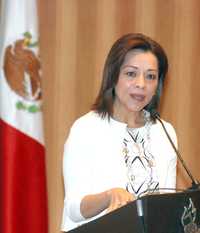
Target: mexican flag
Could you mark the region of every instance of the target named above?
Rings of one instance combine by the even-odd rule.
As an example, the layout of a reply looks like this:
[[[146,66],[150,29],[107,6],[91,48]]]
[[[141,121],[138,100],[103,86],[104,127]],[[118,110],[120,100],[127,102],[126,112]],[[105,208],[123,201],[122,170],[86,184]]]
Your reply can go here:
[[[47,218],[47,196],[45,166],[45,151],[43,137],[42,112],[41,71],[41,67],[38,50],[37,9],[36,0],[1,0],[0,50],[1,65],[0,76],[0,233],[48,233]]]

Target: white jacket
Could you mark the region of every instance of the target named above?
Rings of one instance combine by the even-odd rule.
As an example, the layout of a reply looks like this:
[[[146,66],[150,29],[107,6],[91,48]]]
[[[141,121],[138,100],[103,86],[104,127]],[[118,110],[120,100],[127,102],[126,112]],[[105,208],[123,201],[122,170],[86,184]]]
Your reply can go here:
[[[123,156],[122,155],[122,144],[126,130],[127,124],[116,121],[111,118],[109,122],[107,118],[103,119],[96,113],[92,111],[75,121],[72,127],[68,138],[64,148],[64,155],[63,166],[65,193],[63,216],[62,225],[61,229],[64,231],[70,230],[84,223],[101,216],[103,213],[93,218],[85,220],[80,212],[80,202],[85,195],[98,193],[113,188],[118,187],[125,188],[126,182],[126,168]],[[151,151],[154,156],[157,166],[157,172],[159,179],[159,188],[175,188],[176,184],[176,155],[165,134],[160,123],[157,122],[152,125],[150,131]],[[175,145],[177,145],[177,140],[175,131],[171,124],[164,122],[165,125]]]

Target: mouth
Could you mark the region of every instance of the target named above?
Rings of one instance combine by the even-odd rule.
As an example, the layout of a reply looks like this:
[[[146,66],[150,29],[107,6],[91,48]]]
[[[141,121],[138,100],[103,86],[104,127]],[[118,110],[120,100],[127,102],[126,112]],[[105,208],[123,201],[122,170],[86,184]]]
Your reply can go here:
[[[145,97],[145,95],[139,94],[130,94],[131,98],[135,100],[140,102],[144,101]]]

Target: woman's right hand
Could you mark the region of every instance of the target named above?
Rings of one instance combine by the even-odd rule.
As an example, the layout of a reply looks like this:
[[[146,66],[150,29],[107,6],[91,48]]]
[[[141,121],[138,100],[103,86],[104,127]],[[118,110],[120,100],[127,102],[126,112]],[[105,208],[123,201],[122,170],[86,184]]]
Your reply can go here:
[[[108,213],[116,209],[121,207],[134,200],[135,200],[135,197],[130,193],[124,189],[122,188],[114,188],[107,191],[107,195],[109,200],[109,205],[107,209],[107,213]]]
[[[107,213],[112,211],[123,206],[132,201],[135,199],[134,196],[122,188],[112,188],[112,189],[96,194],[88,195],[83,198],[80,205],[80,210],[82,215],[86,218],[90,218],[95,216],[103,211],[103,210],[107,209]]]

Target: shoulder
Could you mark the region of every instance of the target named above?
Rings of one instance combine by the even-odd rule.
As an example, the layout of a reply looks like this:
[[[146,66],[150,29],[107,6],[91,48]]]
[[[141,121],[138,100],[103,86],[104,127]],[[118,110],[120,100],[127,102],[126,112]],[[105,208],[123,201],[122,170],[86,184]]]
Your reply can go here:
[[[162,125],[161,124],[157,119],[155,123],[155,124],[152,125],[152,131],[153,137],[154,137],[159,140],[159,139],[161,140],[162,138],[166,138],[166,134],[164,130]],[[171,138],[172,140],[175,144],[177,147],[177,137],[175,129],[172,124],[162,119],[161,119],[165,128],[167,132]]]
[[[90,137],[90,135],[97,134],[98,131],[99,133],[107,128],[108,123],[108,119],[106,118],[102,119],[100,115],[97,113],[93,111],[90,111],[82,116],[76,120],[75,121],[71,127],[69,135],[71,137],[76,137],[84,139],[86,137]]]
[[[106,117],[105,119],[102,119],[100,115],[97,113],[93,111],[91,111],[87,113],[76,120],[73,124],[71,128],[71,129],[75,130],[76,129],[83,128],[87,128],[87,130],[90,128],[94,127],[92,126],[99,127],[97,126],[102,126],[107,121]]]
[[[170,131],[171,132],[175,132],[175,130],[172,124],[169,122],[163,119],[161,119],[166,129]],[[157,119],[154,125],[153,123],[154,128],[158,130],[161,130],[162,129],[162,125],[161,124]]]
[[[175,130],[173,126],[170,122],[164,121],[166,120],[161,119],[161,120],[164,125],[167,131],[168,130],[170,132],[175,133]],[[163,128],[161,124],[157,119],[156,122],[152,125],[152,129],[158,131],[163,130]]]

